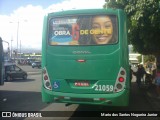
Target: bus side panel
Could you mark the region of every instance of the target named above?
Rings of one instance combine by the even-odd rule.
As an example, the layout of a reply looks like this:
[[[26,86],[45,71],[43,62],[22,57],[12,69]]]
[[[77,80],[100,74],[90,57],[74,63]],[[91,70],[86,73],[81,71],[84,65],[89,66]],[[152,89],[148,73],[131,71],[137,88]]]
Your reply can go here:
[[[120,40],[121,38],[121,43],[120,43],[122,47],[123,48],[121,52],[122,52],[122,57],[123,59],[122,64],[126,70],[127,72],[126,87],[127,92],[128,90],[128,94],[127,94],[125,99],[128,105],[129,105],[130,94],[131,86],[130,73],[129,58],[128,42],[127,36],[128,32],[127,25],[127,21],[126,14],[122,11],[120,9],[119,13],[119,17],[120,19],[119,23],[121,23],[120,26],[120,30],[118,30],[122,32],[119,32],[119,36],[121,37]]]
[[[119,13],[122,15],[120,16],[122,21],[124,22],[119,21],[122,23],[122,30],[120,30],[124,32],[122,32],[123,34],[122,42],[121,46],[123,46],[123,47],[122,51],[123,49],[122,55],[124,59],[124,62],[123,60],[125,68],[127,72],[127,79],[126,83],[127,89],[130,89],[131,80],[130,79],[130,73],[129,58],[129,54],[128,43],[127,34],[128,32],[127,27],[127,23],[126,14],[123,12]]]
[[[47,41],[46,43],[47,39],[47,30],[48,32],[47,27],[47,23],[48,19],[47,21],[47,16],[44,17],[43,25],[42,38],[42,69],[46,64],[46,57],[47,45]]]
[[[46,64],[46,56],[47,44],[46,46],[47,42],[46,43],[47,39],[46,37],[47,35],[47,18],[49,17],[45,16],[44,17],[43,25],[42,36],[42,60],[41,64],[43,65],[41,65],[43,69]],[[51,96],[45,93],[44,90],[45,89],[44,86],[43,81],[43,77],[42,79],[42,83],[41,90],[42,100],[43,102],[47,102],[51,101]]]

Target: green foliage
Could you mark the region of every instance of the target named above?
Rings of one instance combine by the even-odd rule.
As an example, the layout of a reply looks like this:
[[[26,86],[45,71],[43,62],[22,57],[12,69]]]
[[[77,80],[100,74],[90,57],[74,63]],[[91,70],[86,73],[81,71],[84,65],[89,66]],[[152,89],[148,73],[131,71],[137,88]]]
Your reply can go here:
[[[156,61],[155,60],[155,56],[151,55],[148,55],[144,56],[144,61],[145,63],[149,61],[152,62]]]
[[[129,42],[133,45],[135,50],[140,53],[143,54],[147,54],[160,55],[160,0],[106,0],[106,5],[105,3],[104,7],[111,8],[119,8],[125,10],[126,14],[127,12],[128,20],[128,36]]]
[[[143,56],[144,58],[144,63],[147,63],[148,61],[153,62],[155,62],[155,56],[151,55],[145,55]],[[137,57],[139,63],[143,62],[142,61],[142,55],[141,55]]]

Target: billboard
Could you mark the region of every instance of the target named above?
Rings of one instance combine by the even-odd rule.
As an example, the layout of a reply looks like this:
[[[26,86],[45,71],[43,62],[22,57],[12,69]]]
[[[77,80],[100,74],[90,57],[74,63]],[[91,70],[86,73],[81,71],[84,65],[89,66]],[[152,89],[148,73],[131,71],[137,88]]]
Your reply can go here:
[[[58,18],[54,18],[50,19],[49,26],[49,44],[52,45],[98,45],[111,44],[115,44],[118,40],[118,32],[117,17],[113,15],[99,15],[93,16],[94,15],[85,16],[87,15],[83,15],[79,16],[65,17]]]

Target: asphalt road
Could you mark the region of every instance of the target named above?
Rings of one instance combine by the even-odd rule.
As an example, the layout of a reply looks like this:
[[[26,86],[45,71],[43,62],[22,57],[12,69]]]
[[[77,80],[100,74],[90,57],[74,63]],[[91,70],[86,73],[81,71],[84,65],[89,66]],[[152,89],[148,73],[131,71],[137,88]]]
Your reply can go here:
[[[28,65],[18,65],[18,66],[29,74],[29,75],[34,74],[40,74],[41,73],[41,69],[37,68],[32,68],[32,66]]]
[[[147,100],[143,90],[137,88],[137,86],[135,82],[135,78],[133,79],[131,87],[132,87],[131,94],[131,100],[130,107],[125,107],[127,108],[121,107],[108,107],[92,105],[79,105],[73,104],[69,106],[66,107],[65,104],[61,103],[57,103],[47,104],[42,102],[41,97],[41,74],[37,72],[42,72],[41,71],[41,69],[34,68],[34,69],[29,66],[21,66],[22,69],[27,71],[28,72],[35,72],[36,70],[37,74],[29,74],[27,80],[17,79],[13,81],[7,82],[5,82],[4,86],[0,86],[0,111],[19,111],[23,112],[28,111],[32,112],[37,111],[49,111],[47,114],[52,116],[54,114],[58,116],[58,117],[37,118],[37,120],[42,119],[46,119],[44,120],[50,119],[55,120],[59,119],[59,120],[63,119],[64,120],[73,120],[77,113],[76,112],[82,113],[80,114],[82,115],[87,113],[90,114],[97,114],[93,112],[95,111],[116,112],[122,111],[126,112],[129,111],[134,112],[138,111],[139,112],[150,111],[154,112],[151,105]],[[134,120],[138,117],[125,117],[125,119]],[[117,116],[113,118],[110,117],[106,120],[110,119],[114,119],[117,120]],[[152,119],[154,118],[150,117],[146,120],[150,119],[154,120]],[[22,118],[25,119],[33,119],[31,118]],[[62,111],[57,113],[56,111]],[[79,118],[77,119],[83,119],[81,118],[77,117]],[[118,119],[124,118],[123,117],[119,118]],[[105,119],[107,118],[105,116],[104,119]],[[146,119],[146,117],[143,118]],[[69,113],[66,112],[68,111]],[[99,118],[94,118],[97,119]]]

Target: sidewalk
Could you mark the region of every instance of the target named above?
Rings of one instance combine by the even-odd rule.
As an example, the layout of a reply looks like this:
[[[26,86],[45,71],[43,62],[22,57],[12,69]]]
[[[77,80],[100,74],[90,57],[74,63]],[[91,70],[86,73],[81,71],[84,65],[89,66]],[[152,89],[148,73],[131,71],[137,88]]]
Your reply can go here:
[[[150,85],[152,86],[144,85],[143,85],[142,89],[144,89],[145,95],[147,99],[150,103],[155,111],[160,111],[160,100],[158,97],[157,99],[156,89],[156,85],[154,84]]]
[[[27,72],[28,75],[34,75],[41,74],[41,72]]]

